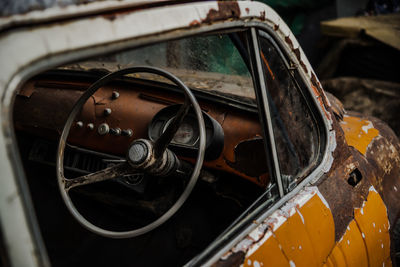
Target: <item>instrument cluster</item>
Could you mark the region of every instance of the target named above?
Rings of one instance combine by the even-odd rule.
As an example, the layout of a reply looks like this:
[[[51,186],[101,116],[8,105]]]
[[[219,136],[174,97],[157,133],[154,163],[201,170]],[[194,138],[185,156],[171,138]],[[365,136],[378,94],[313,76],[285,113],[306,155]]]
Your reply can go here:
[[[197,119],[194,113],[189,111],[168,147],[179,155],[183,156],[194,157],[196,156],[199,143],[199,131]],[[223,150],[224,142],[224,133],[222,127],[217,121],[203,111],[203,117],[205,121],[206,135],[206,143],[205,160],[212,160],[218,158]],[[158,112],[154,117],[148,128],[148,136],[151,141],[156,141],[167,128],[174,118],[181,105],[173,105],[165,108]]]

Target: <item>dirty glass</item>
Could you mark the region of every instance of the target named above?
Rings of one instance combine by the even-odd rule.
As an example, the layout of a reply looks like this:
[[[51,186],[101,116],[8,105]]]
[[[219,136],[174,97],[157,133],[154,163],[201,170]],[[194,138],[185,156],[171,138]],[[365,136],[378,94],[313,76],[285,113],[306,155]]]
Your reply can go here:
[[[292,76],[283,58],[276,47],[270,41],[263,37],[260,37],[261,58],[263,63],[266,84],[268,93],[274,132],[282,178],[293,178],[305,172],[311,164],[316,158],[318,152],[319,146],[317,125],[310,109],[295,80]]]
[[[187,85],[193,89],[202,90],[217,94],[223,94],[229,97],[242,99],[247,102],[254,103],[255,96],[250,73],[241,55],[231,39],[236,33],[218,34],[198,36],[183,39],[164,42],[148,46],[141,47],[128,51],[97,59],[76,64],[68,67],[77,67],[81,69],[101,68],[113,71],[123,68],[138,66],[153,66],[165,69],[176,75]],[[160,77],[156,78],[152,75],[140,74],[140,77],[136,74],[138,78],[159,79],[164,82],[169,82]]]

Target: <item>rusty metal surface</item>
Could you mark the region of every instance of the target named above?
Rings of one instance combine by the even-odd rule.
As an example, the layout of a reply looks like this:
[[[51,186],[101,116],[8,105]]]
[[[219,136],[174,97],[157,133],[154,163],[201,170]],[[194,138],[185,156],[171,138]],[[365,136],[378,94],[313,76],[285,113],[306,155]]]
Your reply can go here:
[[[363,262],[369,262],[373,265],[383,264],[391,265],[389,233],[395,221],[399,219],[400,205],[400,195],[398,191],[400,181],[399,176],[400,171],[399,142],[395,134],[384,122],[372,117],[364,117],[359,114],[350,112],[345,115],[340,101],[330,96],[330,102],[337,102],[332,105],[332,111],[336,113],[332,124],[336,134],[336,148],[333,154],[334,160],[330,170],[318,181],[317,186],[321,199],[326,202],[333,220],[334,227],[332,231],[336,245],[331,247],[326,254],[330,258],[324,258],[323,262],[327,261],[338,264],[342,259],[344,264],[351,266],[358,266]],[[281,250],[282,243],[278,240],[278,244],[272,245],[276,240],[275,235],[266,239],[267,233],[276,227],[275,223],[288,224],[279,220],[272,220],[273,216],[269,216],[266,225],[261,224],[253,231],[259,231],[260,237],[251,234],[241,241],[216,263],[220,266],[228,266],[231,258],[241,258],[242,260],[239,264],[250,265],[254,262],[259,264],[263,254],[256,254],[261,250],[268,258],[268,263],[278,259],[277,254],[271,255],[272,247],[280,245]],[[375,128],[379,131],[379,135],[372,139],[368,145],[365,154],[353,147],[348,145],[342,127],[339,123],[342,116],[357,116],[361,119],[371,121],[373,128],[362,129],[368,132]],[[355,185],[351,185],[348,180],[355,169],[361,173],[362,179]],[[291,217],[290,212],[283,212],[284,221]],[[289,263],[291,259],[286,252],[284,262]],[[370,198],[376,188],[379,196]],[[269,249],[264,251],[260,248],[253,249],[258,246]],[[254,258],[247,258],[254,253]],[[239,251],[248,255],[238,254]],[[375,214],[381,214],[378,219]],[[293,225],[290,227],[299,228]],[[285,206],[280,210],[285,210]],[[315,232],[314,228],[311,232]]]
[[[205,23],[210,23],[223,20],[230,19],[236,19],[240,17],[240,10],[239,6],[237,2],[218,2],[218,10],[214,9],[210,9],[208,13],[206,18],[202,20]]]
[[[399,191],[400,185],[400,143],[398,138],[394,133],[387,125],[387,124],[373,117],[367,117],[373,124],[375,128],[379,130],[380,134],[377,138],[375,138],[368,148],[366,154],[366,164],[371,165],[371,174],[369,177],[370,181],[379,193],[383,200],[388,210],[388,215],[391,227],[393,227],[395,222],[400,218],[400,195]]]

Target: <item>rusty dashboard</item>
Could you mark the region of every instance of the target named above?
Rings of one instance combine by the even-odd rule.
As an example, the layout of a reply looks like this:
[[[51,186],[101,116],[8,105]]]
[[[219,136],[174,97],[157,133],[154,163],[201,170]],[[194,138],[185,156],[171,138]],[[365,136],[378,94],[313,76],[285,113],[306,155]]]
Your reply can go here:
[[[168,113],[162,111],[171,109],[184,102],[183,94],[171,86],[152,81],[131,78],[115,81],[101,88],[85,103],[80,113],[76,118],[69,135],[68,143],[75,146],[89,150],[123,157],[126,149],[132,141],[141,138],[149,138],[150,129],[159,114]],[[262,137],[262,132],[255,105],[229,100],[221,96],[208,94],[196,91],[196,96],[205,115],[208,132],[213,132],[213,137],[219,139],[206,156],[204,166],[212,170],[219,170],[243,177],[261,186],[267,186],[268,181]],[[15,126],[17,130],[57,141],[65,122],[74,104],[82,94],[101,75],[74,71],[59,70],[42,74],[29,80],[19,91],[15,101],[14,116]],[[190,153],[184,149],[177,149],[177,156],[189,161],[193,161],[195,157],[195,145]],[[182,140],[189,138],[182,135]]]

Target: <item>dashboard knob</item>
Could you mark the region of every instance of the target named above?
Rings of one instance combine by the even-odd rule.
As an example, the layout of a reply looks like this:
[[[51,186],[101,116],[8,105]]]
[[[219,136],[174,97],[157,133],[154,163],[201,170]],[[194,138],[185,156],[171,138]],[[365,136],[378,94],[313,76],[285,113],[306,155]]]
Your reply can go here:
[[[133,131],[130,129],[126,129],[121,131],[121,135],[124,136],[131,137],[133,135]]]
[[[94,128],[94,124],[93,123],[89,123],[88,122],[87,127],[89,130],[93,130]]]
[[[112,98],[113,100],[118,99],[120,95],[117,91],[113,91],[112,94]]]
[[[110,133],[117,136],[121,135],[121,129],[119,128],[111,128],[110,131]]]
[[[109,108],[105,108],[104,111],[104,115],[107,116],[111,114],[112,112],[113,111]]]
[[[110,129],[107,123],[103,123],[99,125],[98,130],[98,134],[103,135],[108,134],[110,130]]]

